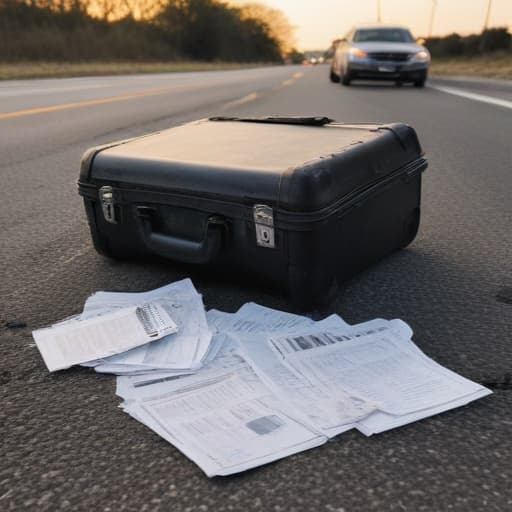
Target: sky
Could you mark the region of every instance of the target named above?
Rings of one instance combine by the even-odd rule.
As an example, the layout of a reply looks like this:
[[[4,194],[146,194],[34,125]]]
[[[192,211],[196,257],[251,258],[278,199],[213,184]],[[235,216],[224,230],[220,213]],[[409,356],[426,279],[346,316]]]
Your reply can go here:
[[[345,34],[353,25],[376,22],[377,16],[377,0],[259,0],[260,2],[282,10],[296,28],[297,47],[302,50],[325,49],[330,45],[331,41]],[[432,35],[445,35],[452,32],[457,32],[461,35],[480,32],[482,30],[489,0],[437,0],[433,25]],[[428,29],[433,0],[380,0],[382,22],[399,24],[409,27],[415,37],[428,36]],[[492,5],[489,26],[503,26],[512,27],[512,0],[492,0]]]

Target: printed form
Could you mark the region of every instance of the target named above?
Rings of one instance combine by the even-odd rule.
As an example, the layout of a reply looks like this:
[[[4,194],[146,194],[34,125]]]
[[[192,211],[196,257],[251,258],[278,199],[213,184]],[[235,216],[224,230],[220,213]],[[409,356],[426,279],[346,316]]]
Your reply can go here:
[[[290,336],[270,339],[271,344],[290,366],[331,393],[338,389],[351,390],[378,404],[379,411],[359,421],[357,427],[367,435],[387,429],[386,424],[391,428],[467,403],[490,393],[487,389],[444,368],[425,356],[410,340],[406,341],[397,334],[396,325],[385,326],[384,321],[371,323],[372,333],[366,334],[364,325],[355,328],[354,332],[340,331],[318,332],[312,335]]]
[[[128,387],[118,386],[118,394],[126,400],[123,406],[124,410],[173,444],[203,469],[208,476],[231,474],[255,467],[324,443],[328,439],[288,413],[286,406],[258,376],[240,353],[238,345],[235,341],[225,338],[222,348],[215,359],[198,374],[170,381],[138,381],[139,386]],[[128,378],[118,377],[118,382]]]
[[[91,319],[79,321],[72,319],[50,327],[33,331],[33,338],[50,372],[67,368],[73,365],[78,364],[102,357],[106,357],[123,352],[158,339],[166,335],[177,331],[177,326],[164,307],[157,302],[124,308]]]
[[[94,366],[96,371],[102,373],[128,374],[132,375],[157,371],[164,371],[178,375],[197,371],[202,365],[209,354],[212,335],[207,323],[202,300],[189,278],[148,292],[135,293],[99,292],[91,296],[86,302],[82,318],[88,318],[129,305],[136,305],[149,300],[157,300],[178,325],[178,332],[165,337],[153,344],[139,347],[119,355],[89,363],[88,366]]]

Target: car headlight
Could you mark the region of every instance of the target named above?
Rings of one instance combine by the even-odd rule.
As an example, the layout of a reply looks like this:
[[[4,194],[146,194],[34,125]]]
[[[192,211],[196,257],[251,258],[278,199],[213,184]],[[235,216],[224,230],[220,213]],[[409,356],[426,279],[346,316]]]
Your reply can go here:
[[[413,56],[413,60],[421,62],[428,62],[430,59],[430,55],[428,51],[426,50],[422,50],[418,52]]]
[[[354,48],[350,48],[349,52],[350,56],[359,58],[363,58],[367,57],[367,53],[361,49],[360,48],[352,47]]]

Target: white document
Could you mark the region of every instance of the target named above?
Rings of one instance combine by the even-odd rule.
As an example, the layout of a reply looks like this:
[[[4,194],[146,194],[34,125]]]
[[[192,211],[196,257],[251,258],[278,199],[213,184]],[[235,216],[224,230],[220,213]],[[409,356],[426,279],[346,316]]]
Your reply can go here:
[[[321,444],[327,439],[312,432],[296,421],[272,407],[268,390],[263,386],[234,375],[228,375],[216,381],[209,382],[160,397],[143,401],[141,405],[164,429],[186,446],[186,454],[202,467],[217,466],[214,470],[207,470],[208,476],[224,475],[264,464],[280,458],[283,451],[288,454]]]
[[[212,347],[216,354],[214,358],[208,361],[199,372],[186,375],[176,375],[165,372],[153,372],[142,375],[130,376],[117,376],[117,395],[127,400],[138,400],[166,392],[175,386],[176,377],[186,377],[188,383],[205,381],[222,375],[236,373],[242,378],[254,378],[254,372],[241,352],[239,343],[225,334],[215,334],[212,340]]]
[[[266,343],[265,333],[293,333],[313,330],[350,328],[338,315],[333,315],[319,322],[315,322],[309,318],[267,308],[253,303],[245,304],[236,314],[228,314],[217,311],[209,311],[207,315],[208,322],[224,332],[229,332],[239,343],[244,354],[254,370],[283,402],[295,416],[301,417],[303,421],[330,437],[332,437],[353,427],[357,420],[376,410],[376,405],[353,394],[349,394],[340,389],[336,394],[326,393],[324,389],[314,385],[283,362]]]
[[[398,416],[379,411],[373,413],[358,423],[357,428],[366,435],[370,435],[383,432],[398,427],[459,407],[466,405],[473,401],[493,393],[488,389],[480,385],[477,390],[474,392],[438,406],[427,408],[415,413]],[[439,365],[420,350],[411,340],[412,331],[406,323],[400,320],[396,319],[391,321],[381,320],[374,320],[361,325],[373,327],[382,327],[386,325],[400,337],[394,339],[400,346],[402,350],[410,350],[416,355],[422,357],[424,361],[431,365],[435,370],[439,369],[452,375],[456,378],[462,378],[462,377]]]
[[[264,307],[254,303],[247,303],[240,308],[237,313],[226,313],[215,310],[208,311],[207,315],[208,323],[221,332],[261,332],[262,330],[275,332],[281,330],[287,332],[314,324],[309,318]]]
[[[377,410],[377,404],[364,398],[356,393],[352,393],[340,388],[334,392],[309,380],[284,362],[269,345],[264,337],[256,335],[245,335],[240,337],[240,343],[244,353],[256,372],[262,379],[286,405],[290,407],[290,413],[299,416],[308,424],[329,437],[333,437],[354,427],[356,422]]]
[[[97,292],[90,296],[85,303],[82,318],[87,318],[95,308],[102,310],[107,306],[111,309],[126,307],[126,306],[159,300],[166,297],[173,296],[175,297],[182,296],[190,297],[192,295],[199,295],[196,290],[191,280],[187,278],[164,286],[156,289],[144,292],[107,292],[103,291]]]
[[[345,331],[317,333],[313,335],[280,338],[272,340],[273,345],[293,368],[331,390],[342,389],[351,390],[379,404],[379,411],[395,416],[400,416],[420,413],[429,409],[433,411],[445,404],[452,403],[481,391],[485,388],[453,373],[421,355],[418,349],[412,349],[391,329],[381,328],[375,333],[360,336]]]
[[[177,326],[163,306],[156,301],[139,306],[134,306],[117,310],[111,313],[86,320],[71,320],[43,329],[37,330],[32,333],[37,346],[49,370],[54,371],[67,368],[73,365],[99,358],[117,354],[158,339],[170,333],[176,332]]]
[[[319,322],[316,322],[307,317],[294,314],[269,308],[253,303],[246,303],[235,313],[227,313],[216,310],[209,310],[207,314],[208,324],[220,332],[251,333],[274,332],[291,333],[315,326],[321,325],[326,329],[332,327],[332,328],[351,327],[337,315],[332,315]]]
[[[88,318],[102,313],[106,310],[111,310],[129,305],[135,305],[147,300],[153,300],[157,299],[177,323],[179,329],[177,333],[166,337],[151,345],[140,347],[120,355],[99,361],[90,362],[87,366],[94,366],[96,371],[103,373],[128,374],[137,374],[160,370],[179,373],[195,371],[201,367],[210,349],[211,333],[207,323],[204,308],[201,297],[194,288],[189,278],[148,292],[135,293],[99,292],[88,298],[84,307],[83,317]]]
[[[173,444],[203,469],[210,476],[234,473],[267,463],[293,453],[324,443],[328,439],[288,415],[282,402],[263,382],[239,353],[237,343],[226,338],[216,358],[197,374],[170,380],[163,375],[158,379],[150,380],[148,375],[137,377],[118,377],[117,393],[125,398],[123,409]]]
[[[137,400],[160,393],[161,391],[154,391],[161,384],[173,381],[177,379],[195,374],[196,372],[191,370],[183,371],[156,370],[154,371],[127,375],[119,374],[116,381],[116,394],[122,398],[129,401]],[[240,364],[241,359],[235,352],[236,347],[229,341],[225,343],[226,337],[223,335],[215,335],[212,339],[210,352],[205,360],[205,364],[197,378],[201,378],[205,376],[208,371],[222,372],[223,370],[235,368]]]
[[[124,365],[127,370],[172,369],[187,369],[199,366],[211,339],[211,335],[205,320],[201,321],[204,316],[203,306],[200,296],[191,298],[159,299],[162,305],[175,319],[179,329],[178,333],[159,340],[156,344],[138,348],[126,353],[110,358],[106,361],[102,361],[102,365],[96,369],[101,372],[101,367],[105,367],[104,371],[110,367]]]
[[[488,389],[483,387],[481,389],[457,399],[438,406],[425,409],[418,412],[399,416],[393,415],[379,411],[375,412],[357,423],[357,429],[364,434],[368,436],[384,432],[391,429],[400,427],[419,420],[448,411],[452,409],[466,405],[473,401],[484,397],[493,393]]]

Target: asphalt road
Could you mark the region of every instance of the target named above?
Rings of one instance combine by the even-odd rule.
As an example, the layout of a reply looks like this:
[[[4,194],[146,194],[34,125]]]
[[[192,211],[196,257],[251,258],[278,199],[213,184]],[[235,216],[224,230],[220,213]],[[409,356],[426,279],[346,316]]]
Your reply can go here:
[[[470,510],[503,511],[512,509],[512,444],[512,304],[506,302],[507,286],[512,288],[512,115],[509,86],[503,83],[450,82],[449,87],[506,102],[498,105],[437,90],[363,83],[346,88],[327,82],[327,68],[280,67],[239,71],[7,82],[0,83],[0,121],[1,339],[0,378],[1,408],[0,506],[1,510],[268,511]],[[185,277],[184,270],[171,264],[115,263],[94,253],[76,186],[79,158],[90,145],[149,132],[196,118],[224,113],[327,115],[341,121],[409,122],[416,128],[431,165],[424,176],[422,227],[415,242],[406,250],[392,256],[349,282],[334,307],[349,323],[377,317],[402,318],[413,327],[417,344],[438,362],[493,389],[494,394],[471,405],[369,439],[352,431],[321,447],[235,477],[210,479],[175,449],[118,409],[113,377],[78,368],[49,375],[32,343],[31,330],[80,311],[86,296],[97,290],[141,291]],[[248,300],[287,310],[287,300],[278,294],[191,275],[207,306],[232,311]],[[27,323],[25,328],[8,329],[4,322],[16,320]],[[446,82],[431,82],[432,86],[447,87]]]

